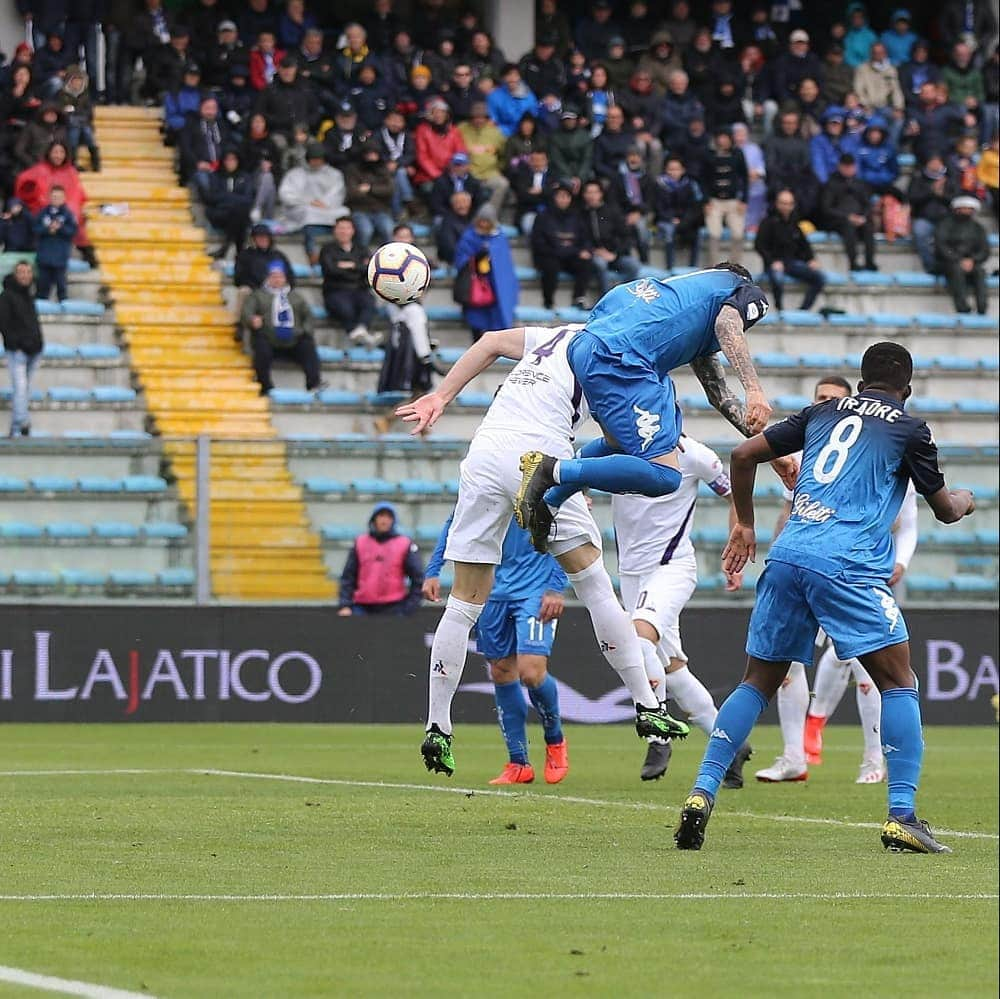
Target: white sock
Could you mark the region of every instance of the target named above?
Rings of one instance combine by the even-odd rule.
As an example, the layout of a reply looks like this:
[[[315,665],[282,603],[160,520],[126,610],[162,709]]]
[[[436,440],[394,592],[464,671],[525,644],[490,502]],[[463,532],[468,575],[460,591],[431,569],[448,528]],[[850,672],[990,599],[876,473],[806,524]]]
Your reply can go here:
[[[428,726],[434,724],[445,734],[452,733],[451,703],[459,685],[466,660],[469,636],[482,610],[482,605],[464,602],[449,595],[444,612],[435,633],[430,655]]]
[[[687,716],[689,721],[701,728],[707,734],[711,734],[718,711],[711,695],[699,679],[691,672],[686,665],[677,670],[666,674],[667,689],[670,696]]]
[[[804,734],[805,719],[809,705],[809,692],[804,667],[801,663],[793,662],[788,671],[788,682],[779,688],[777,697],[779,720],[784,744],[783,755],[791,762],[805,767]]]
[[[645,671],[648,679],[658,701],[662,704],[667,699],[667,684],[665,668],[659,657],[655,643],[644,637],[638,635],[638,642],[642,653]]]
[[[597,640],[607,661],[618,674],[636,704],[648,708],[658,708],[658,700],[649,683],[643,663],[643,655],[631,620],[617,599],[610,578],[599,557],[595,562],[579,573],[567,575],[577,596],[586,606],[590,615]]]
[[[814,695],[810,713],[815,716],[830,718],[839,704],[846,690],[851,675],[846,663],[838,659],[831,644],[821,655],[817,664],[814,686]]]
[[[882,759],[880,728],[881,702],[880,693],[872,678],[856,658],[848,663],[856,684],[856,699],[864,740],[864,759],[881,763]]]

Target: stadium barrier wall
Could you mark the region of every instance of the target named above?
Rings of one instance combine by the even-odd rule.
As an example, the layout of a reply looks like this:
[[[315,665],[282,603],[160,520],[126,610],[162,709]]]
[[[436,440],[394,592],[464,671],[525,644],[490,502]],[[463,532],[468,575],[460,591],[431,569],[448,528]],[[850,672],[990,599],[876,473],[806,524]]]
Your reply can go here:
[[[331,609],[221,606],[205,607],[0,606],[0,720],[31,722],[200,721],[269,722],[421,722],[425,714],[427,651],[440,611],[429,607],[408,618],[338,618]],[[925,721],[932,724],[990,724],[996,719],[991,700],[997,693],[998,616],[994,610],[908,610],[915,669],[920,680]],[[634,716],[627,693],[597,651],[587,615],[581,608],[568,608],[560,624],[550,668],[561,684],[562,711],[568,721],[591,723],[625,722]],[[748,610],[735,608],[690,608],[683,617],[684,644],[693,667],[719,701],[735,686],[742,672]],[[454,712],[457,722],[488,722],[494,719],[492,693],[483,665],[473,646]],[[857,713],[850,697],[835,719],[853,723]]]

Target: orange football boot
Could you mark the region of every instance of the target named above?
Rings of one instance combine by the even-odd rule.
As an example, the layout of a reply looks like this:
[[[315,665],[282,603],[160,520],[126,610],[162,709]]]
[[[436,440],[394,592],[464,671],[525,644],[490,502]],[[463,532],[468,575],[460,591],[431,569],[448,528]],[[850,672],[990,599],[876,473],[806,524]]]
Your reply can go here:
[[[545,783],[554,784],[561,782],[568,772],[569,767],[567,745],[565,737],[560,743],[546,745],[546,759],[544,771]]]
[[[535,777],[533,767],[529,764],[522,764],[509,762],[499,776],[489,781],[489,785],[505,785],[525,783],[532,783]]]
[[[807,714],[804,730],[804,747],[807,763],[814,765],[822,765],[822,750],[823,742],[822,733],[827,721],[826,717]]]

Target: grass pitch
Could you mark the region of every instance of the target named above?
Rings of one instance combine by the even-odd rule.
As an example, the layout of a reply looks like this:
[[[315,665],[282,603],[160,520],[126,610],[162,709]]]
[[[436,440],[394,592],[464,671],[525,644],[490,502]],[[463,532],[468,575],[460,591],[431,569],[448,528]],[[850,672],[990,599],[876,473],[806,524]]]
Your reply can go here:
[[[7,726],[0,731],[3,758],[2,965],[157,996],[646,996],[681,992],[710,996],[904,995],[971,996],[997,995],[998,783],[997,730],[929,728],[920,811],[956,852],[944,857],[885,855],[877,838],[885,807],[885,787],[854,785],[861,741],[853,725],[828,730],[826,760],[803,785],[756,785],[751,772],[770,763],[780,741],[775,728],[756,731],[746,789],[722,794],[702,853],[672,850],[672,827],[705,743],[699,734],[676,748],[668,776],[653,785],[637,780],[644,748],[627,727],[569,728],[571,772],[564,784],[507,795],[485,786],[504,761],[498,733],[488,726],[459,727],[456,739],[457,775],[450,780],[425,774],[418,758],[418,726]],[[198,772],[207,770],[323,779],[325,783]],[[536,765],[541,764],[540,738],[534,728]]]

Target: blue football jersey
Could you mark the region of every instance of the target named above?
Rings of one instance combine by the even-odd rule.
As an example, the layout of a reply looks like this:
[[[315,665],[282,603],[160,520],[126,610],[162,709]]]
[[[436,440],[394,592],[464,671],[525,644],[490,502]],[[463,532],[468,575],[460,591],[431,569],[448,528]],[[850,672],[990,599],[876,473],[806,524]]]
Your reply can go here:
[[[767,313],[767,297],[761,289],[728,270],[708,269],[662,280],[646,278],[618,285],[599,300],[585,322],[585,329],[614,353],[630,358],[639,357],[656,369],[660,377],[696,358],[718,352],[720,348],[715,332],[715,322],[723,305],[730,305],[739,310],[746,330]]]
[[[790,563],[826,574],[851,573],[885,580],[891,574],[895,557],[891,532],[910,479],[920,494],[929,495],[944,487],[934,440],[926,423],[906,413],[900,400],[878,391],[866,390],[858,395],[813,405],[763,431],[774,454],[781,456],[802,450],[802,460],[788,521],[771,548],[768,559]]]

